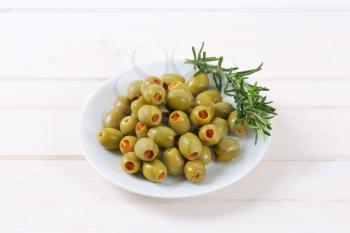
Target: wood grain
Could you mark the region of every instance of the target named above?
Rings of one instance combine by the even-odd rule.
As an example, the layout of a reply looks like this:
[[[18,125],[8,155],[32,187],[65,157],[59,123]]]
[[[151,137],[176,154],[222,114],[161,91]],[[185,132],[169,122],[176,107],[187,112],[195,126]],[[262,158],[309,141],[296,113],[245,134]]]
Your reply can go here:
[[[177,200],[164,200],[141,197],[121,190],[108,182],[98,175],[83,161],[0,161],[0,177],[11,177],[11,179],[0,179],[2,190],[0,194],[1,216],[0,232],[126,232],[163,232],[165,228],[169,232],[191,232],[195,231],[216,232],[224,232],[234,228],[234,232],[347,232],[350,228],[348,211],[350,207],[349,196],[349,189],[343,185],[350,177],[350,162],[263,162],[249,175],[223,191],[196,198]]]
[[[288,1],[266,0],[262,2],[255,0],[240,0],[236,1],[222,0],[214,1],[216,2],[205,0],[179,0],[175,2],[156,0],[143,0],[145,1],[135,0],[124,1],[122,0],[84,0],[65,1],[59,0],[35,0],[31,1],[19,0],[4,0],[0,2],[0,7],[18,10],[28,9],[34,11],[40,9],[47,11],[51,9],[55,10],[59,9],[67,11],[74,9],[83,10],[95,10],[95,11],[107,9],[111,10],[121,10],[126,8],[129,11],[133,9],[153,10],[159,8],[163,11],[167,9],[180,10],[190,10],[195,11],[207,9],[208,10],[222,9],[223,10],[228,8],[232,10],[236,9],[249,10],[253,10],[257,8],[266,11],[271,10],[271,8],[277,8],[280,10],[309,10],[309,11],[318,9],[329,10],[327,11],[341,8],[345,8],[350,6],[349,2],[345,0],[324,1],[301,1],[303,0]]]
[[[202,41],[206,42],[209,54],[218,54],[233,57],[236,64],[243,68],[255,67],[261,62],[265,62],[264,71],[256,75],[261,79],[344,79],[349,78],[348,66],[347,62],[350,58],[350,48],[348,44],[350,35],[346,29],[350,24],[350,13],[303,13],[302,15],[290,13],[286,14],[280,13],[194,13],[186,12],[144,13],[136,12],[131,14],[123,13],[96,13],[80,14],[68,13],[56,14],[46,13],[36,14],[20,13],[16,14],[6,13],[0,14],[0,26],[2,33],[0,40],[0,79],[27,78],[109,78],[122,71],[129,69],[133,54],[138,47],[135,58],[138,65],[165,59],[164,48],[170,58],[174,48],[178,48],[172,57],[179,59],[191,56],[190,45],[199,46]],[[216,33],[205,33],[207,28],[213,28],[220,33],[220,41]]]
[[[350,175],[349,131],[350,127],[350,74],[349,70],[350,50],[350,2],[345,0],[296,1],[258,0],[234,1],[181,0],[175,1],[147,0],[44,0],[1,0],[0,5],[0,162],[0,232],[32,233],[74,233],[143,232],[147,233],[240,232],[293,233],[297,232],[332,233],[350,233],[350,190],[348,186]],[[209,54],[229,56],[229,63],[245,68],[255,67],[263,60],[264,70],[252,78],[271,88],[269,95],[274,101],[279,114],[273,122],[273,136],[271,145],[263,161],[249,174],[235,184],[218,192],[197,198],[164,200],[141,197],[122,190],[108,182],[91,168],[83,157],[78,140],[78,125],[81,109],[88,98],[105,80],[131,68],[132,58],[139,65],[166,59],[182,59],[190,56],[190,45],[199,45],[202,41],[206,42]]]

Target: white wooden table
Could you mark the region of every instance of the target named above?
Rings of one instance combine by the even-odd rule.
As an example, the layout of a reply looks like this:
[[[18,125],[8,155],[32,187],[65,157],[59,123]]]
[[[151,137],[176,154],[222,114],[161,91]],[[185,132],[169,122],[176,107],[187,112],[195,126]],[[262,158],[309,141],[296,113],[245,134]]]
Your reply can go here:
[[[350,2],[345,0],[328,1],[298,0],[294,1],[258,0],[239,1],[219,0],[215,1],[183,0],[167,2],[159,0],[84,0],[61,1],[55,0],[1,0],[0,5],[0,232],[75,232],[175,232],[316,232],[350,232],[350,25]],[[97,174],[85,161],[78,142],[78,123],[80,111],[90,94],[105,80],[130,67],[132,54],[141,43],[136,61],[140,65],[165,58],[159,43],[170,53],[175,47],[180,46],[173,57],[180,58],[190,54],[189,45],[200,45],[201,41],[206,41],[208,52],[232,56],[241,68],[251,68],[264,61],[264,70],[254,78],[269,87],[279,114],[274,121],[273,139],[269,151],[255,170],[236,184],[218,192],[197,198],[180,200],[165,200],[146,198],[126,192],[116,187]]]

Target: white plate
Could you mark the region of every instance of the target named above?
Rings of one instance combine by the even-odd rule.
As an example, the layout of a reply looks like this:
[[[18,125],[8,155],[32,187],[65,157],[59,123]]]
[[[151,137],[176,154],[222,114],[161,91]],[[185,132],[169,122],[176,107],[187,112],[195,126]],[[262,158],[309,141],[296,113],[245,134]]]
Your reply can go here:
[[[254,145],[254,135],[251,131],[249,136],[244,138],[237,138],[241,146],[241,151],[237,159],[226,163],[212,163],[207,166],[207,176],[203,183],[197,184],[193,184],[182,178],[168,176],[166,180],[160,184],[155,184],[145,180],[142,176],[129,175],[122,171],[119,164],[120,157],[119,153],[107,151],[99,144],[96,138],[97,132],[102,126],[102,118],[105,111],[113,102],[115,97],[126,92],[126,88],[132,80],[140,79],[144,79],[146,75],[160,75],[166,72],[176,72],[187,76],[193,73],[193,66],[185,64],[181,61],[170,64],[163,62],[152,64],[131,70],[105,82],[92,96],[83,110],[80,125],[80,140],[83,151],[88,161],[99,173],[112,182],[120,187],[135,193],[147,196],[163,198],[178,198],[191,197],[209,193],[227,186],[234,183],[252,170],[262,158],[268,147],[270,141],[270,137],[264,142],[260,137],[257,145]],[[224,100],[232,102],[232,96]]]

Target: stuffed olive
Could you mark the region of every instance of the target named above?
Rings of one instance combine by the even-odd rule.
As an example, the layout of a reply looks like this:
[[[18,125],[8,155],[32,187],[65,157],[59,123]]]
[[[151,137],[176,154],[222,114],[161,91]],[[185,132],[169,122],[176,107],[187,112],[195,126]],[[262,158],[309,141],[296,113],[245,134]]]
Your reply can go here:
[[[216,145],[215,150],[216,157],[217,161],[221,162],[225,162],[230,161],[235,158],[236,158],[240,151],[240,147],[238,142],[235,140],[231,138],[224,138]]]
[[[132,116],[137,117],[138,117],[138,111],[142,106],[147,104],[143,97],[144,96],[140,96],[139,98],[133,101],[132,100],[131,107],[131,112]]]
[[[228,131],[228,122],[224,119],[217,117],[215,117],[211,123],[212,124],[213,124],[217,127],[218,133],[219,133],[221,138],[225,137],[226,135],[227,137]]]
[[[186,179],[193,183],[199,183],[204,180],[204,179],[206,175],[206,170],[205,165],[202,161],[198,160],[193,160],[195,161],[189,161],[185,164],[184,171],[184,172]]]
[[[130,101],[132,101],[138,98],[142,95],[141,90],[141,86],[143,82],[144,81],[139,80],[135,80],[130,83],[127,89],[127,96]]]
[[[213,117],[212,113],[209,108],[208,106],[196,106],[192,111],[190,115],[190,118],[193,125],[198,126],[204,125],[210,123]]]
[[[125,96],[117,96],[113,104],[113,107],[117,109],[127,115],[128,114],[129,114],[131,109],[130,108],[130,100]]]
[[[186,113],[178,110],[176,111],[175,111],[170,114],[168,122],[171,128],[175,131],[177,135],[181,135],[186,133],[189,132],[191,125],[190,126],[190,121]]]
[[[215,111],[215,115],[216,117],[225,118],[225,120],[228,116],[234,109],[232,105],[226,102],[219,102],[214,104]]]
[[[183,174],[184,167],[185,161],[184,159],[177,148],[175,147],[167,149],[163,152],[162,159],[167,168],[168,173],[172,175],[177,176]]]
[[[202,144],[200,140],[195,134],[188,132],[180,137],[178,142],[178,146],[179,150],[184,157],[189,160],[194,160],[198,158],[202,152]]]
[[[126,136],[122,138],[119,145],[119,148],[122,154],[123,154],[134,151],[134,147],[137,140],[137,138],[133,136]]]
[[[184,83],[185,82],[185,78],[182,76],[178,74],[172,73],[167,73],[169,74],[165,74],[160,77],[162,82],[162,84],[165,90],[168,91],[168,87],[171,82],[175,81],[179,81]]]
[[[185,111],[190,108],[193,104],[194,99],[191,93],[187,91],[184,89],[175,89],[170,91],[169,91],[167,95],[167,106],[174,110],[178,110]]]
[[[151,105],[142,105],[138,112],[138,119],[145,124],[150,127],[152,127],[156,126],[160,124],[162,120],[162,114],[159,108],[155,106]]]
[[[217,127],[213,124],[208,124],[201,127],[198,134],[201,141],[206,145],[212,146],[217,144],[220,140],[221,137],[219,132],[218,131]]]
[[[163,181],[167,176],[167,169],[164,163],[157,159],[155,159],[155,160],[147,162],[143,162],[142,169],[142,173],[145,178],[150,181],[155,183],[159,183]]]
[[[137,122],[136,126],[135,127],[135,131],[137,138],[146,137],[149,130],[147,126],[142,122]]]
[[[162,83],[160,79],[158,77],[154,76],[151,76],[147,78],[142,82],[141,87],[141,93],[144,94],[144,91],[148,86],[153,84],[162,85]]]
[[[100,144],[109,150],[117,150],[119,147],[120,140],[122,139],[123,135],[119,130],[112,128],[104,128],[100,130],[97,135],[97,138]]]
[[[203,162],[203,163],[207,165],[208,164],[213,160],[213,154],[211,148],[207,146],[203,146],[201,155],[200,156],[198,159]]]
[[[153,140],[149,138],[144,137],[139,139],[138,139],[136,143],[135,144],[134,149],[136,156],[140,159],[144,161],[150,161],[154,160],[157,156],[159,152],[159,149],[157,145]]]
[[[174,139],[176,134],[175,131],[170,128],[166,126],[158,126],[151,128],[148,132],[148,137],[152,139],[159,147],[164,148],[170,148],[174,146]]]
[[[175,81],[171,82],[168,86],[168,91],[174,90],[177,89],[182,89],[188,91],[189,91],[185,83],[180,81]]]
[[[209,79],[207,75],[203,73],[198,73],[190,79],[186,84],[190,92],[194,95],[195,95],[203,91],[208,89],[209,85]]]
[[[103,118],[103,127],[106,128],[112,128],[119,129],[121,120],[124,118],[125,114],[124,112],[117,108],[112,107],[106,112]]]
[[[237,117],[237,113],[236,111],[229,113],[228,122],[229,128],[232,134],[236,136],[243,136],[247,135],[248,131],[248,129],[247,125],[245,121],[243,121],[239,122],[236,126]]]
[[[153,84],[146,87],[143,93],[143,96],[145,100],[148,104],[157,105],[161,105],[164,101],[165,103],[166,93],[164,89],[161,85]]]
[[[120,123],[120,131],[125,135],[135,135],[135,129],[137,122],[137,118],[133,116],[127,116],[123,118]]]
[[[121,157],[120,164],[122,169],[126,172],[130,174],[134,174],[138,172],[139,171],[141,166],[141,162],[134,152],[128,152]]]

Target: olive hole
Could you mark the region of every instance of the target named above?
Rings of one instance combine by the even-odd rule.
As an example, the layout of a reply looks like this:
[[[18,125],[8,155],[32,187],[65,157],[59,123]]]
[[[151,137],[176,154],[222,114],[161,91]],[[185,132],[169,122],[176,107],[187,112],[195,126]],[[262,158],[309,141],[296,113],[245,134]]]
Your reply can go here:
[[[189,161],[190,160],[194,160],[198,155],[198,152],[194,152],[192,153],[188,156]]]
[[[162,99],[162,95],[160,93],[156,93],[154,96],[154,98],[156,101],[160,101]]]
[[[158,177],[159,180],[161,180],[165,178],[165,173],[163,172],[161,172]]]
[[[132,162],[126,162],[125,164],[125,168],[130,171],[134,170],[135,168],[135,164]]]
[[[154,153],[153,152],[152,150],[146,150],[144,153],[144,157],[147,159],[151,159],[152,158]]]
[[[205,110],[201,110],[201,112],[200,110],[198,114],[201,119],[206,119],[208,116],[208,112]]]
[[[157,122],[159,118],[159,115],[157,114],[153,115],[151,118],[152,122]]]
[[[179,119],[180,115],[178,113],[174,113],[171,115],[171,119],[174,121],[177,121]]]
[[[123,140],[122,145],[123,148],[125,149],[129,149],[130,145],[130,142],[127,140]]]
[[[213,138],[214,134],[214,130],[213,129],[210,129],[206,130],[206,136],[209,138]]]
[[[144,124],[142,123],[137,124],[137,128],[136,126],[137,131],[139,131],[143,129],[144,128]]]

